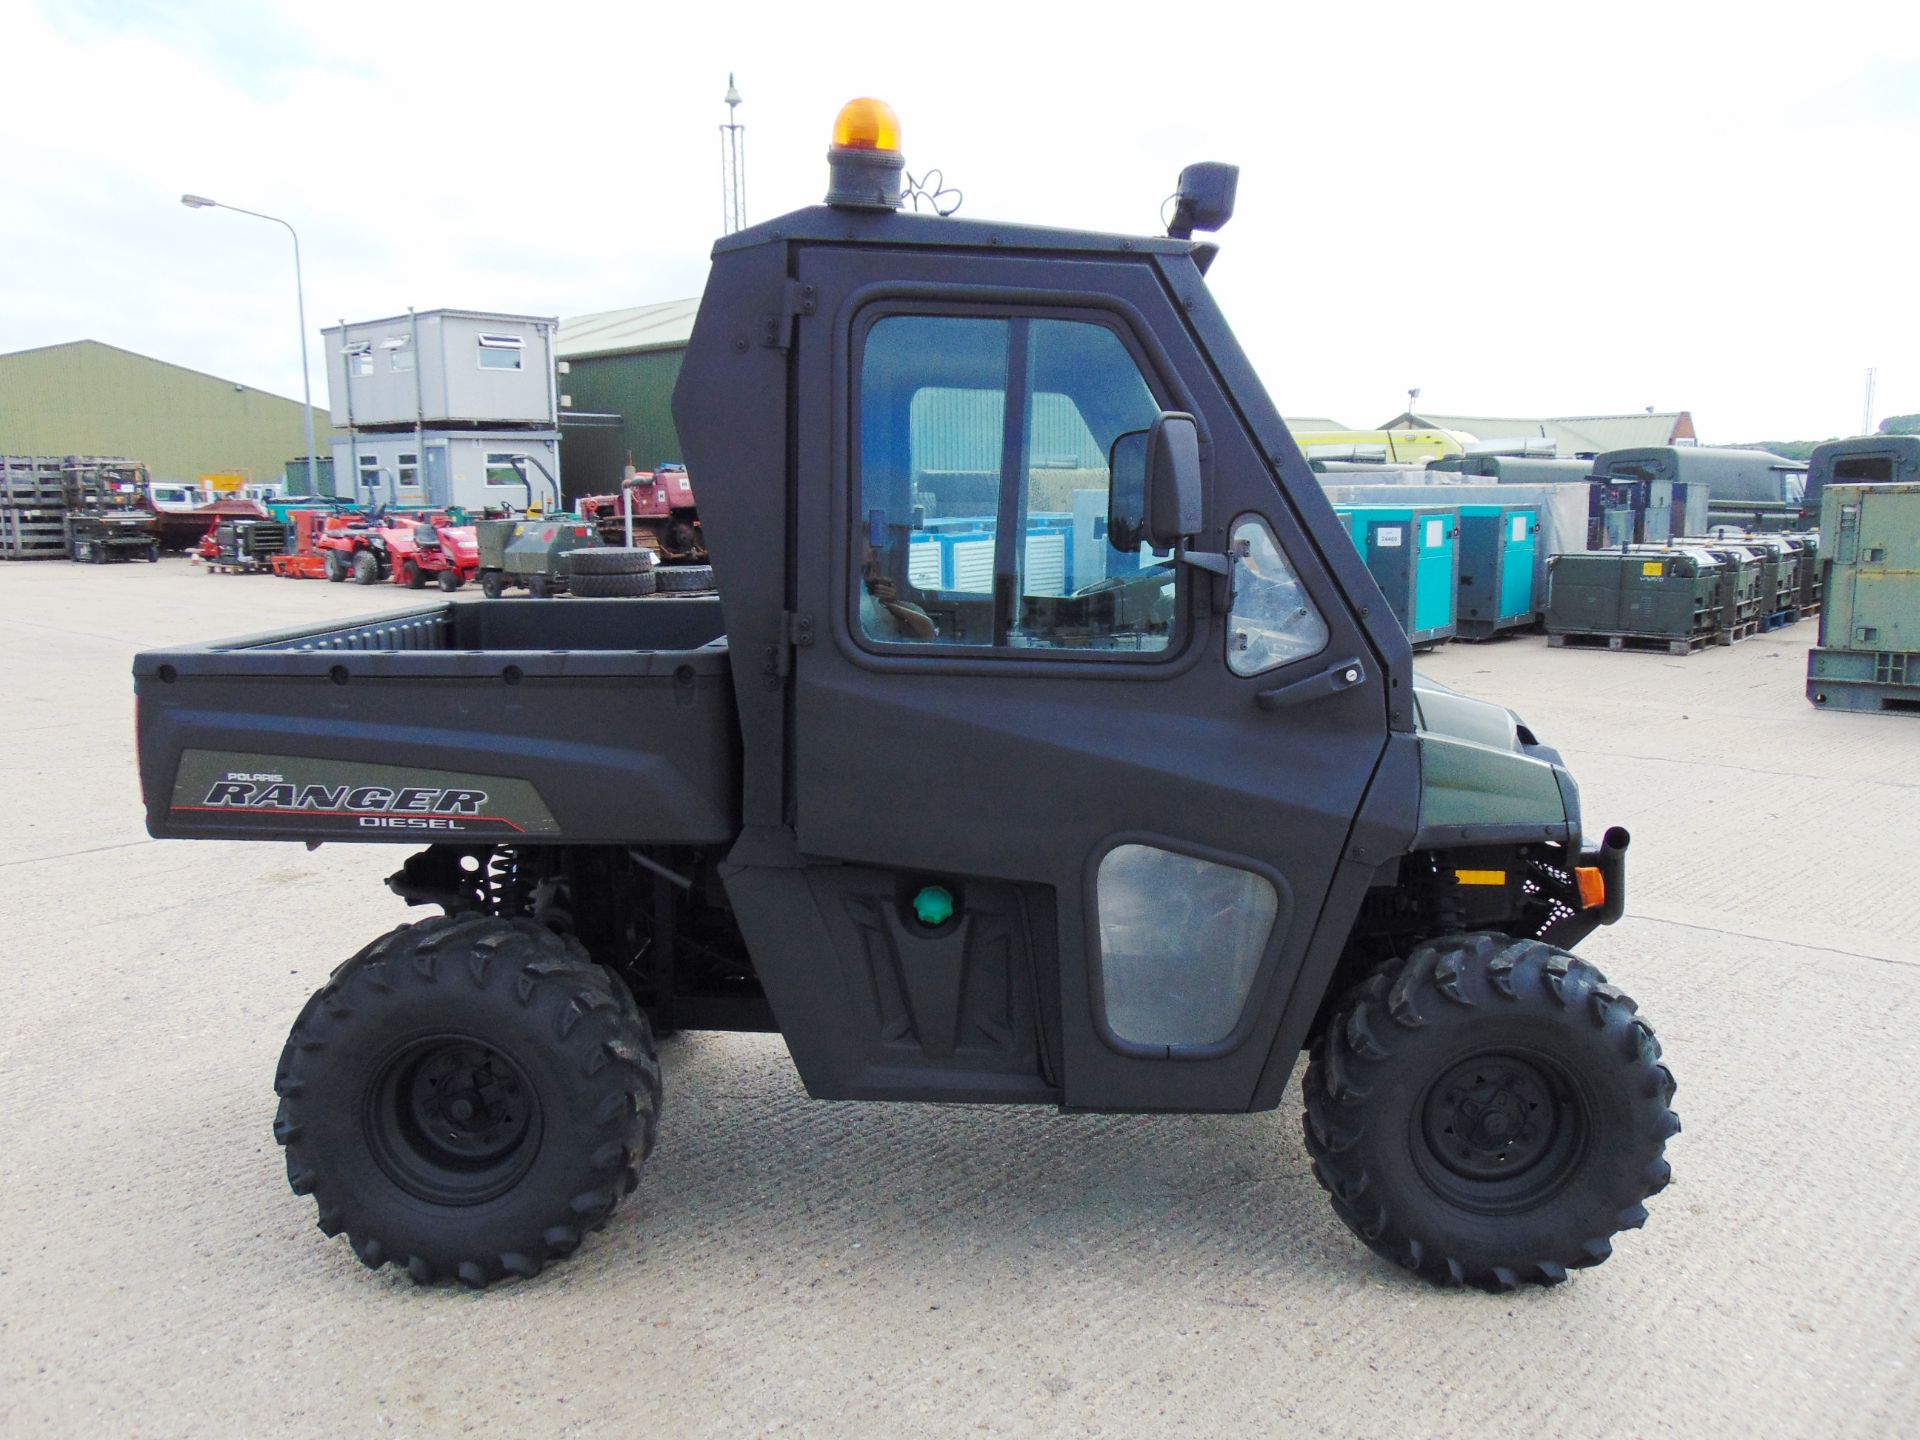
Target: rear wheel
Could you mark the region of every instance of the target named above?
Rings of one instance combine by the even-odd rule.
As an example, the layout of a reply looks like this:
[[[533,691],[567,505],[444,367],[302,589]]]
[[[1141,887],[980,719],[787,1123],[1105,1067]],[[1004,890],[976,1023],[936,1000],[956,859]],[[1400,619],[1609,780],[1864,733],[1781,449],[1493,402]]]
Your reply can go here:
[[[588,958],[583,946],[531,920],[468,917],[433,919],[392,931],[345,963],[309,1002],[290,1034],[275,1083],[282,1100],[275,1126],[295,1194],[314,1196],[323,1233],[347,1233],[356,1255],[372,1269],[392,1260],[420,1284],[453,1277],[476,1289],[508,1275],[527,1277],[577,1248],[586,1232],[601,1228],[637,1182],[639,1165],[653,1145],[661,1089],[651,1032],[622,983]]]
[[[350,568],[345,556],[338,549],[330,549],[325,552],[324,563],[326,580],[333,583],[343,583],[348,577]]]
[[[421,569],[417,563],[410,561],[402,562],[404,574],[404,584],[406,588],[416,590],[425,588],[428,582],[427,573]]]
[[[529,574],[526,580],[527,589],[530,595],[536,598],[547,598],[554,592],[551,580],[547,574],[540,572]]]
[[[1433,1280],[1501,1291],[1525,1282],[1550,1284],[1609,1257],[1614,1233],[1645,1223],[1644,1201],[1669,1181],[1664,1145],[1680,1126],[1669,1105],[1675,1086],[1651,1027],[1594,966],[1543,942],[1482,933],[1449,937],[1419,947],[1403,961],[1374,973],[1343,1000],[1315,1045],[1305,1080],[1307,1146],[1337,1214],[1372,1250]]]
[[[372,550],[364,549],[353,554],[350,568],[353,581],[361,585],[372,585],[379,582],[381,568],[378,558]]]

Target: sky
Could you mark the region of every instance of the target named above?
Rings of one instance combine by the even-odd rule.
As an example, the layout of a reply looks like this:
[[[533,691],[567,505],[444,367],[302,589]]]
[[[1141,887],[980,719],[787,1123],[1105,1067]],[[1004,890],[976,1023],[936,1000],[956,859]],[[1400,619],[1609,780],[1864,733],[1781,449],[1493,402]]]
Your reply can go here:
[[[324,404],[321,326],[441,306],[565,317],[698,294],[721,219],[719,132],[730,71],[744,96],[749,222],[820,201],[832,118],[848,98],[876,94],[900,113],[909,172],[941,171],[971,217],[1151,234],[1181,166],[1203,158],[1240,164],[1239,203],[1208,281],[1282,412],[1372,427],[1405,408],[1410,387],[1431,413],[1525,416],[1689,409],[1705,442],[1826,437],[1859,431],[1868,366],[1878,369],[1873,417],[1920,411],[1920,183],[1920,7],[1887,3],[1509,3],[1173,6],[973,0],[966,5],[443,4],[436,0],[0,0],[7,97],[0,111],[0,353],[89,337],[292,397],[302,389],[291,243],[280,225],[178,203],[186,191],[286,219],[300,234],[315,401]]]

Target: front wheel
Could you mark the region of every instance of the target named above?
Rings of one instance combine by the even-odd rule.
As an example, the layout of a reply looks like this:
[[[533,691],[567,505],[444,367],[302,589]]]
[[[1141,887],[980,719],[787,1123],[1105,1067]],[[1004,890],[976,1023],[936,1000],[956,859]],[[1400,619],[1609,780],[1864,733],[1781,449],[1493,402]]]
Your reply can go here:
[[[347,1233],[356,1256],[371,1269],[393,1260],[419,1284],[452,1277],[475,1289],[510,1275],[528,1277],[580,1246],[584,1233],[601,1228],[628,1193],[654,1140],[661,1089],[651,1032],[621,981],[590,960],[580,943],[529,919],[437,918],[394,930],[347,961],[311,999],[290,1033],[275,1083],[281,1102],[275,1128],[294,1193],[314,1196],[323,1234]]]
[[[504,595],[505,583],[501,572],[494,570],[482,571],[480,582],[483,595],[489,599],[500,599]]]
[[[378,583],[381,577],[381,566],[377,555],[372,550],[364,549],[358,551],[353,555],[350,566],[351,577],[355,583],[368,586]]]
[[[436,582],[440,590],[446,593],[452,593],[458,591],[462,584],[462,578],[458,570],[450,568],[437,572]]]
[[[1610,1256],[1612,1235],[1645,1223],[1644,1202],[1669,1182],[1664,1143],[1681,1128],[1669,1105],[1675,1086],[1651,1027],[1593,965],[1540,941],[1476,933],[1449,937],[1417,947],[1405,960],[1375,973],[1343,999],[1314,1046],[1304,1084],[1306,1141],[1316,1175],[1341,1219],[1375,1252],[1436,1282],[1504,1291],[1524,1282],[1553,1284]]]

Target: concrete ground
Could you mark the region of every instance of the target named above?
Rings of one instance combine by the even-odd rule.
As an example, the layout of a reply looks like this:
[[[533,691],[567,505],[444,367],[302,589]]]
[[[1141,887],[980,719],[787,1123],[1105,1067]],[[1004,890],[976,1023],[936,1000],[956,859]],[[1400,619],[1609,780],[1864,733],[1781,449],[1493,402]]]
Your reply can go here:
[[[135,1435],[1221,1435],[1913,1435],[1920,1426],[1920,877],[1920,720],[1814,711],[1801,696],[1812,623],[1692,658],[1548,650],[1541,638],[1442,649],[1423,668],[1452,686],[1512,702],[1581,776],[1590,820],[1633,828],[1631,917],[1584,948],[1657,1024],[1680,1084],[1673,1184],[1609,1263],[1558,1289],[1498,1297],[1437,1291],[1374,1259],[1338,1224],[1308,1173],[1294,1100],[1278,1114],[1212,1118],[1063,1117],[1032,1111],[816,1103],[804,1097],[778,1038],[695,1036],[667,1043],[663,1142],[636,1195],[575,1260],[482,1296],[366,1272],[287,1189],[271,1131],[273,1065],[291,1017],[337,960],[408,913],[380,884],[400,851],[148,841],[138,803],[128,660],[136,649],[405,604],[401,592],[203,574],[172,559],[155,566],[0,565],[0,878],[6,883],[0,973],[0,1433]]]

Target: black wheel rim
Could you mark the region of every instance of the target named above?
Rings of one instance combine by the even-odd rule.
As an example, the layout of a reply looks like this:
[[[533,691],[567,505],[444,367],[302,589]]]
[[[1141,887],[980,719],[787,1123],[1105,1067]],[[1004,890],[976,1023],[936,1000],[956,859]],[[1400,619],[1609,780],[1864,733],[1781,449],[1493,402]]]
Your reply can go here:
[[[1567,1070],[1550,1056],[1521,1049],[1475,1053],[1443,1069],[1426,1089],[1413,1117],[1411,1141],[1417,1168],[1432,1189],[1461,1208],[1484,1214],[1502,1214],[1533,1207],[1560,1189],[1578,1168],[1586,1152],[1591,1125],[1590,1105]]]
[[[412,1196],[432,1203],[457,1206],[483,1204],[512,1188],[528,1172],[537,1154],[543,1127],[538,1095],[519,1066],[503,1053],[471,1037],[451,1034],[423,1038],[403,1046],[380,1067],[366,1100],[362,1123],[373,1157],[387,1177]]]

